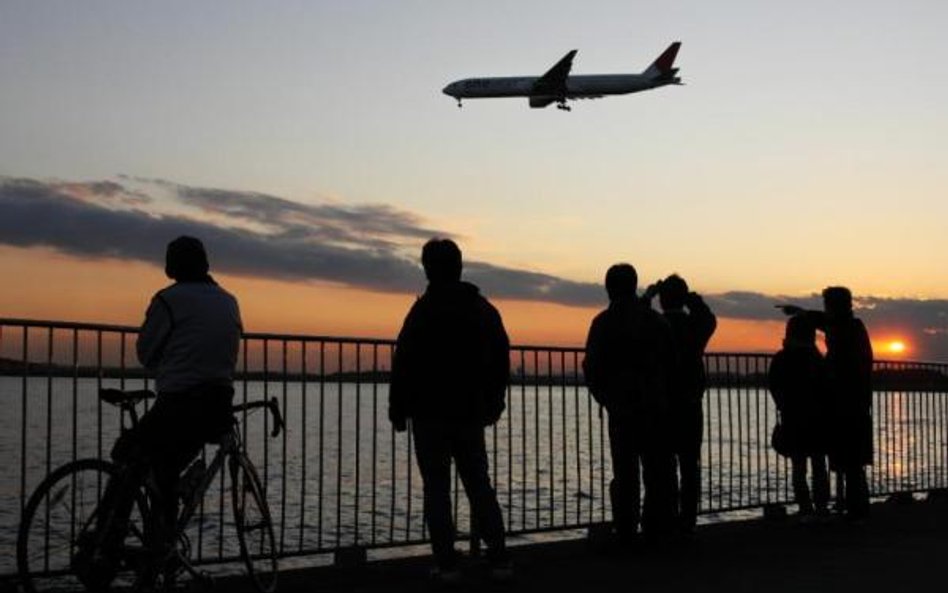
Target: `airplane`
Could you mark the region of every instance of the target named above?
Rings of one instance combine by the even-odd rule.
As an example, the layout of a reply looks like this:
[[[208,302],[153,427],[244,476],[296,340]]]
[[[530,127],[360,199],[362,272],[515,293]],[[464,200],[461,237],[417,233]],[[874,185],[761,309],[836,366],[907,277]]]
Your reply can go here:
[[[578,51],[573,49],[542,76],[475,78],[462,79],[448,84],[442,92],[456,99],[460,109],[463,99],[513,97],[528,97],[530,108],[543,108],[555,102],[560,110],[571,111],[567,100],[600,98],[606,95],[616,95],[633,93],[672,84],[679,85],[683,84],[677,74],[678,70],[673,65],[681,43],[675,40],[646,70],[639,74],[616,74],[570,75],[573,59]]]

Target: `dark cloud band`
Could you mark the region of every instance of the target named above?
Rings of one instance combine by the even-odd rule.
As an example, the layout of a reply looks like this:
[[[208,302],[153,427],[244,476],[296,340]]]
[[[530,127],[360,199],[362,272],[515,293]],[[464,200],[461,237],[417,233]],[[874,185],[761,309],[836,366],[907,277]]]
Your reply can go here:
[[[0,243],[20,247],[48,247],[82,257],[114,257],[161,264],[166,241],[184,233],[202,238],[209,248],[213,269],[229,273],[290,281],[329,281],[360,288],[390,292],[418,292],[421,285],[417,259],[419,245],[432,236],[448,237],[452,234],[425,226],[419,216],[385,205],[348,206],[329,204],[307,205],[260,193],[189,187],[162,180],[146,180],[122,176],[121,181],[57,182],[0,177]],[[598,283],[578,282],[541,273],[502,267],[482,262],[465,262],[465,275],[492,297],[594,307],[604,304],[605,292]],[[904,329],[925,356],[948,359],[948,300],[885,299],[869,296],[856,299],[860,315],[872,327]],[[705,297],[720,317],[755,320],[783,320],[774,304],[791,303],[814,309],[821,306],[819,295],[792,297],[734,291]],[[139,186],[167,191],[179,205],[196,213],[158,215],[145,209],[156,200]]]

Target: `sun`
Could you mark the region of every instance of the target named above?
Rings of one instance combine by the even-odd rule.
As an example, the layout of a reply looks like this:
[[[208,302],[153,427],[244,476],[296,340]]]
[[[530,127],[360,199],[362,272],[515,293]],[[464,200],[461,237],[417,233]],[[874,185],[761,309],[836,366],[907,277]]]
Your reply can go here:
[[[887,342],[886,347],[887,352],[898,355],[905,353],[907,347],[904,341],[895,339]]]

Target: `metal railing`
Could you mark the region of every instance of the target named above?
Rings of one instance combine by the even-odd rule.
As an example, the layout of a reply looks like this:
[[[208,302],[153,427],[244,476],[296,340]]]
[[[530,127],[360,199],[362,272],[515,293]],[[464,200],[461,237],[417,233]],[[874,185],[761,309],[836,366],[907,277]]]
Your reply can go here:
[[[395,433],[387,419],[388,377],[395,343],[383,340],[250,333],[243,337],[236,390],[239,401],[277,397],[288,429],[271,441],[266,413],[238,418],[249,453],[263,480],[276,525],[278,549],[284,557],[324,554],[351,548],[388,548],[426,542],[420,477],[415,466],[410,432]],[[16,527],[28,496],[48,473],[67,461],[85,457],[106,457],[122,423],[118,410],[101,404],[97,396],[100,387],[149,388],[153,384],[134,359],[135,327],[0,319],[0,512],[0,576],[12,575]],[[611,471],[605,415],[584,387],[581,369],[583,349],[521,346],[512,348],[513,375],[504,416],[487,434],[490,469],[509,534],[518,535],[574,529],[608,521],[611,515],[607,492]],[[776,413],[765,384],[769,354],[707,354],[709,387],[706,393],[700,512],[707,517],[792,501],[789,463],[771,450],[769,440]],[[948,364],[878,362],[874,410],[876,462],[869,475],[874,496],[948,487]],[[210,493],[190,535],[198,561],[215,563],[235,557],[224,507],[228,492],[224,479]],[[468,509],[455,476],[454,509],[460,533],[470,531]]]

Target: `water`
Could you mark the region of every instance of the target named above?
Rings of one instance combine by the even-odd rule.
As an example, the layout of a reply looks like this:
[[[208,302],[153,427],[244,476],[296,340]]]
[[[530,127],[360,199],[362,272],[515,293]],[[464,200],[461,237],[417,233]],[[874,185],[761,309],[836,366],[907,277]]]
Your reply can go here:
[[[277,545],[286,553],[325,551],[350,545],[387,546],[423,541],[421,481],[413,461],[409,434],[393,432],[387,419],[387,384],[272,382],[238,383],[237,401],[277,397],[288,427],[278,439],[268,439],[269,419],[262,411],[240,419],[249,455],[266,484],[268,498],[277,528]],[[491,471],[509,532],[537,532],[609,520],[607,489],[611,471],[604,415],[581,386],[512,386],[507,411],[499,424],[487,433]],[[50,470],[75,458],[107,456],[122,421],[116,408],[98,403],[98,387],[120,387],[118,380],[0,377],[0,403],[6,412],[0,419],[0,575],[13,572],[15,535],[22,503]],[[702,511],[707,515],[791,500],[788,464],[770,451],[768,442],[775,415],[767,392],[756,388],[712,389],[706,396],[705,441],[703,452]],[[941,394],[880,393],[876,395],[876,465],[872,475],[873,491],[915,490],[945,485],[948,460],[947,408]],[[203,522],[190,531],[195,556],[211,558],[236,554],[229,500],[229,481],[220,481],[207,493]],[[469,529],[466,502],[456,503],[459,530]],[[142,381],[128,382],[125,388],[141,388]]]

